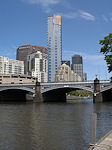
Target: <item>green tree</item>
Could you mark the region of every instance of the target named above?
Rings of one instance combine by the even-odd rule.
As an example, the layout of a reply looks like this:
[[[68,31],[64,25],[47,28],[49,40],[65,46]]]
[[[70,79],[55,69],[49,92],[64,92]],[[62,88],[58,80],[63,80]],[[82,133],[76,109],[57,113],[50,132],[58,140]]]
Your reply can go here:
[[[100,53],[101,51],[104,55],[105,53],[105,59],[108,67],[108,71],[111,72],[112,70],[112,34],[111,32],[108,36],[104,37],[104,40],[100,40],[100,44],[104,46],[100,49]]]

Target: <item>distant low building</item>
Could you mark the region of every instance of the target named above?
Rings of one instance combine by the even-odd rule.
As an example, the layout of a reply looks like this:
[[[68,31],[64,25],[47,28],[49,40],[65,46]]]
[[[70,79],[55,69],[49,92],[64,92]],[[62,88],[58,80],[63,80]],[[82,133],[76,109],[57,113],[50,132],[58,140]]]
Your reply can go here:
[[[22,61],[10,59],[6,57],[0,56],[0,74],[19,74],[17,75],[22,74],[24,74],[24,62]]]
[[[0,74],[0,84],[18,84],[31,83],[35,83],[36,81],[36,79],[34,78],[29,77],[31,76],[19,75],[14,74],[16,75],[6,74]]]
[[[27,74],[32,76],[33,77],[37,78],[39,82],[48,82],[48,57],[46,53],[43,53],[39,51],[36,52],[31,54],[27,56]]]
[[[70,67],[68,65],[64,64],[62,64],[59,68],[58,66],[58,70],[55,76],[55,82],[64,82],[69,81],[67,82],[73,81],[77,81],[75,82],[80,81],[81,81],[81,77],[72,71]]]

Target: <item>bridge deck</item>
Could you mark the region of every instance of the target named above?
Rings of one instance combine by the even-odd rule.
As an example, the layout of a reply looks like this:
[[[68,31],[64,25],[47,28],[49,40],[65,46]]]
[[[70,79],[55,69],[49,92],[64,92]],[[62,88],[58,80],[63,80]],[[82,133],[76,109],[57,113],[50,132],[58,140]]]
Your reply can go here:
[[[112,150],[112,130],[108,133],[102,138],[93,146],[88,149],[91,150]]]

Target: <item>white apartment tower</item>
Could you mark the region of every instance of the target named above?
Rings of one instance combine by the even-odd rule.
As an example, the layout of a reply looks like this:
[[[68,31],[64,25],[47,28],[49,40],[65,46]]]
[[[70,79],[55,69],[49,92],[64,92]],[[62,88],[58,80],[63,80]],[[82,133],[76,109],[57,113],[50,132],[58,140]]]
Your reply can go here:
[[[59,66],[61,65],[62,57],[62,38],[61,23],[61,16],[57,15],[52,15],[54,16],[49,16],[48,19],[48,23],[47,21],[48,26],[47,33],[47,46],[48,62],[48,82],[54,82],[55,80],[55,75]]]
[[[43,53],[39,51],[36,52],[31,54],[27,56],[27,66],[28,66],[27,70],[27,74],[32,76],[33,77],[37,78],[38,80],[38,82],[48,82],[48,58],[46,53]]]
[[[6,57],[0,56],[0,74],[15,74],[19,75],[20,74],[24,74],[24,62],[22,61],[10,59]]]

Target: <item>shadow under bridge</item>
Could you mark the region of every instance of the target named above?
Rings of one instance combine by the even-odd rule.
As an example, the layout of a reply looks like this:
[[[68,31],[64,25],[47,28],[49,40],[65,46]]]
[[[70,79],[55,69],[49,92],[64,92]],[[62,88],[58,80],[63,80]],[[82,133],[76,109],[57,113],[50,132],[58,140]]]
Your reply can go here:
[[[6,88],[0,89],[0,101],[26,101],[26,94],[32,93],[33,94],[34,93],[33,90],[26,88],[27,89],[23,88],[15,88],[11,87],[13,88],[9,87],[11,88]]]
[[[46,102],[66,102],[66,93],[77,90],[84,90],[94,92],[90,89],[88,89],[88,90],[84,88],[85,89],[81,88],[78,88],[74,87],[76,88],[70,87],[66,87],[62,88],[59,88],[48,90],[43,91],[42,93],[43,101]]]
[[[102,95],[102,100],[103,102],[108,101],[112,101],[112,86],[111,86],[109,87],[108,87],[101,91]]]

